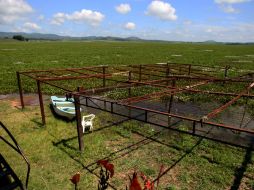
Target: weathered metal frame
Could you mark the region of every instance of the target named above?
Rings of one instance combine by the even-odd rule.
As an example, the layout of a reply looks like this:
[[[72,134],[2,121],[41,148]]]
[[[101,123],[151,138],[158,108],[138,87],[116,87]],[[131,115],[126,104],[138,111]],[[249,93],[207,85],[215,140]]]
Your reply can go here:
[[[40,70],[34,70],[21,72],[17,72],[17,80],[19,89],[21,105],[24,109],[23,90],[21,79],[21,75],[28,77],[36,81],[42,120],[42,124],[45,125],[46,121],[44,109],[44,105],[42,95],[41,84],[46,84],[72,94],[74,96],[77,119],[77,128],[79,144],[79,149],[83,150],[84,146],[81,122],[80,106],[90,106],[87,104],[80,103],[80,98],[85,99],[85,103],[89,99],[97,99],[104,102],[104,105],[110,104],[111,109],[108,111],[105,105],[104,108],[92,107],[94,108],[133,119],[140,120],[137,118],[114,112],[114,105],[125,106],[128,110],[136,109],[144,111],[145,117],[145,122],[149,123],[148,118],[148,113],[154,113],[168,116],[170,118],[172,117],[193,122],[193,131],[187,134],[196,135],[196,124],[219,127],[249,134],[254,135],[254,130],[246,129],[241,128],[208,121],[212,117],[221,112],[240,98],[242,97],[253,98],[254,94],[251,94],[250,91],[253,86],[253,78],[242,78],[245,76],[253,75],[250,73],[231,78],[227,75],[230,69],[228,66],[224,67],[213,67],[185,64],[180,65],[178,64],[166,63],[164,64],[134,65],[122,66],[113,66],[109,67],[104,65],[100,66],[77,68],[60,69]],[[220,107],[199,119],[184,116],[170,113],[170,105],[167,113],[134,105],[131,104],[140,101],[145,101],[165,95],[170,95],[170,104],[171,106],[175,94],[181,92],[211,94],[223,96],[230,96],[234,98],[231,101]],[[218,92],[194,89],[194,87],[217,82],[225,84],[230,83],[240,83],[249,84],[249,86],[240,93]],[[77,80],[83,79],[81,80],[92,79],[90,78],[103,80],[101,86],[96,88],[83,90],[77,86],[75,92],[71,89],[66,88],[62,85],[58,85],[51,83],[54,81]],[[95,98],[91,96],[92,94],[106,92],[116,88],[127,88],[129,93],[129,101],[118,100],[120,101],[114,101],[101,98]],[[164,93],[160,92],[154,93],[152,97],[150,94],[139,97],[131,97],[131,87],[148,86],[158,87],[164,89]],[[175,82],[181,79],[195,82],[194,84],[183,87],[177,87]],[[213,73],[208,74],[204,73],[202,68],[206,68],[206,70],[213,70],[223,72],[223,77],[213,76]],[[125,74],[127,79],[123,80],[112,79],[114,76]],[[107,81],[113,81],[118,84],[115,86],[107,86]],[[151,77],[157,78],[151,80]],[[39,74],[43,72],[43,76]]]
[[[27,166],[26,178],[25,182],[25,186],[24,187],[22,182],[21,185],[22,185],[21,189],[27,190],[28,188],[29,179],[30,175],[31,166],[29,161],[21,148],[15,138],[12,134],[2,122],[0,120],[0,128],[4,128],[3,129],[8,135],[12,141],[13,142],[9,142],[7,139],[0,135],[0,139],[4,142],[19,154],[21,155]],[[15,176],[17,177],[16,174]],[[13,144],[14,142],[14,146]]]

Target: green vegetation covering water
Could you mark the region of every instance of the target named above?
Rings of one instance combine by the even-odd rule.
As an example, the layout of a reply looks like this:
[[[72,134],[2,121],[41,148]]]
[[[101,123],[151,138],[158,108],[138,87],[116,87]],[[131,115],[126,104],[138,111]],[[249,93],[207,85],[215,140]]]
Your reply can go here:
[[[97,42],[91,42],[87,41],[81,42],[64,42],[60,41],[54,42],[38,42],[34,41],[28,42],[21,42],[2,40],[0,42],[0,93],[6,93],[17,92],[16,77],[15,72],[33,69],[67,68],[100,65],[116,65],[139,64],[149,64],[161,62],[168,62],[183,64],[194,64],[212,66],[222,66],[229,65],[238,69],[235,70],[247,69],[245,70],[254,70],[254,45],[238,45],[185,43],[148,42],[105,42],[101,41]],[[35,91],[31,88],[27,88],[28,92]]]

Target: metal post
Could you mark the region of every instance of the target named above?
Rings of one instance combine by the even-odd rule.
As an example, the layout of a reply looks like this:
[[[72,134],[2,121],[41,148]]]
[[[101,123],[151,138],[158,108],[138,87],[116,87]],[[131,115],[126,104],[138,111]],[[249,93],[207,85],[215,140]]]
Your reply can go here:
[[[107,67],[103,66],[103,88],[105,88],[106,84],[105,73],[106,75],[106,68]],[[106,103],[104,100],[104,109],[106,109]]]
[[[193,129],[192,133],[195,134],[196,132],[196,121],[193,121]]]
[[[101,67],[103,68],[103,87],[107,86],[106,85],[106,81],[105,78],[106,70],[105,66]]]
[[[145,122],[149,121],[148,120],[148,112],[149,111],[145,110]]]
[[[128,90],[128,98],[132,97],[131,96],[131,87],[129,87]],[[128,111],[128,117],[131,118],[131,109],[129,106]],[[131,81],[131,71],[129,71],[128,80]],[[130,83],[129,82],[129,84],[130,84]]]
[[[228,73],[229,67],[228,64],[226,67],[225,65],[224,75],[225,80],[228,76]]]
[[[167,66],[166,71],[166,79],[169,75],[169,68]]]
[[[169,76],[169,67],[167,67],[166,72],[166,78],[170,77]],[[169,83],[169,80],[167,80],[166,84],[168,87]]]
[[[171,113],[171,111],[173,103],[173,97],[174,99],[173,93],[170,97],[170,100],[168,109],[168,113]],[[172,125],[171,124],[171,117],[168,117],[168,126]],[[172,81],[172,85],[174,88],[176,84],[175,79]]]
[[[200,125],[203,129],[204,126],[203,123],[203,119],[201,119],[200,121]]]
[[[85,97],[86,106],[88,106],[88,99],[89,98]]]
[[[167,63],[167,67],[169,71],[169,75],[170,77],[171,70],[170,65],[171,64]]]
[[[77,86],[77,91],[80,92],[84,92],[84,87],[80,86],[78,88]]]
[[[239,128],[242,128],[242,126],[244,122],[245,115],[247,110],[247,106],[249,97],[245,97],[245,102],[243,115],[241,120]],[[250,91],[249,93],[249,90],[247,94],[249,95]]]
[[[168,113],[172,113],[171,112],[173,101],[173,94],[172,96],[171,94],[170,99],[168,110]],[[168,120],[168,126],[172,125],[171,124],[171,118],[169,115]]]
[[[141,74],[142,70],[141,72],[142,68],[142,65],[139,65],[139,81],[141,81],[142,77],[142,72]]]
[[[176,85],[176,80],[174,78],[172,81],[172,87],[175,87]]]
[[[131,119],[132,114],[131,109],[133,108],[128,107],[128,118]]]
[[[80,100],[78,95],[74,95],[75,110],[76,114],[77,130],[78,136],[79,150],[82,151],[84,150],[83,133],[81,122],[81,118],[80,105]]]
[[[36,79],[38,92],[40,105],[41,114],[42,124],[45,125],[46,124],[45,115],[44,107],[42,94],[41,89],[41,84],[39,80],[37,80]]]
[[[188,75],[192,74],[191,73],[191,64],[189,64]]]
[[[106,102],[107,101],[103,100],[104,108],[104,110],[107,110],[107,106],[106,108],[107,104],[106,106]]]
[[[20,97],[20,100],[22,109],[24,109],[24,104],[23,95],[23,91],[21,82],[20,73],[18,72],[16,72],[18,85]]]
[[[128,90],[128,96],[130,99],[131,93],[131,87],[129,87]],[[131,71],[129,71],[128,80],[129,81],[131,81]],[[129,82],[129,84],[130,84],[130,83]]]
[[[228,72],[229,66],[225,66],[224,75],[224,79],[227,79],[228,75]],[[225,83],[225,81],[223,81],[223,86]]]
[[[111,110],[110,110],[112,114],[113,112],[113,102],[111,102]]]

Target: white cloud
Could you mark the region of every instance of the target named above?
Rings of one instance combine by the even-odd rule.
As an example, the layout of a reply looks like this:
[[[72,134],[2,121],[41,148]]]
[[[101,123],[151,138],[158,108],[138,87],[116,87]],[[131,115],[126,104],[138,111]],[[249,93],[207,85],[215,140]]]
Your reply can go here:
[[[252,0],[214,0],[215,3],[219,4],[220,8],[226,13],[239,13],[240,11],[236,9],[232,6],[232,4],[236,4],[243,3],[251,1]]]
[[[135,23],[131,22],[129,22],[125,24],[124,27],[125,29],[130,30],[134,30],[136,27]]]
[[[230,5],[222,5],[221,8],[225,13],[238,13],[241,12]]]
[[[115,8],[118,13],[122,14],[126,14],[131,11],[131,6],[128,4],[121,4],[115,7]]]
[[[234,4],[248,2],[251,0],[215,0],[215,3],[220,4]]]
[[[250,23],[238,23],[236,22],[226,26],[202,24],[194,22],[190,25],[192,27],[183,25],[172,26],[169,28],[146,28],[141,31],[137,31],[136,36],[146,39],[168,40],[171,41],[193,41],[198,42],[210,40],[214,40],[220,42],[254,42],[254,35],[253,37],[254,29],[254,22]]]
[[[0,24],[10,24],[15,21],[19,20],[23,18],[28,14],[32,12],[33,12],[33,8],[26,2],[22,0],[0,0]]]
[[[23,26],[25,30],[30,31],[37,31],[41,29],[42,28],[35,23],[30,22],[26,22],[26,24],[25,22]]]
[[[57,25],[61,25],[65,22],[66,16],[64,13],[57,13],[53,15],[53,19],[51,20],[51,24]]]
[[[100,24],[104,18],[105,17],[102,13],[95,11],[88,10],[84,9],[80,10],[82,11],[76,11],[70,15],[66,15],[68,20],[72,20],[78,22],[86,22],[91,25],[95,26]]]
[[[71,14],[59,13],[58,13],[54,15],[52,21],[51,19],[51,24],[60,25],[62,25],[65,21],[66,20],[73,21],[79,23],[88,23],[89,25],[96,26],[100,24],[103,20],[105,16],[102,13],[95,11],[83,9],[80,11],[76,11]]]
[[[148,7],[147,10],[146,14],[148,15],[157,17],[162,20],[175,20],[177,19],[177,15],[174,13],[176,12],[175,8],[171,6],[171,4],[161,1],[155,0],[151,2]]]
[[[27,22],[22,25],[18,26],[14,26],[11,30],[13,32],[37,32],[41,30],[41,27],[35,23],[31,22]]]

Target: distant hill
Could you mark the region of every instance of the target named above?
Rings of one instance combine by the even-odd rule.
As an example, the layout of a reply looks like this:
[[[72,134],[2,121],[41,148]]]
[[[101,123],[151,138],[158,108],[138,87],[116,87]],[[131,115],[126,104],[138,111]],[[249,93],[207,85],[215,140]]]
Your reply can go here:
[[[32,33],[17,32],[0,32],[0,39],[8,38],[12,38],[15,35],[21,35],[26,38],[30,40],[53,40],[51,41],[60,40],[79,41],[125,41],[129,41],[156,42],[175,43],[196,43],[215,44],[220,44],[237,45],[241,44],[252,45],[254,44],[254,42],[241,43],[239,42],[218,42],[213,40],[209,40],[202,42],[192,42],[176,41],[156,40],[149,40],[143,39],[133,36],[124,38],[120,37],[106,36],[91,36],[79,37],[63,36],[55,34]]]
[[[0,38],[11,38],[15,35],[21,35],[31,40],[96,40],[115,41],[144,41],[146,40],[136,37],[129,37],[125,38],[108,36],[105,37],[101,36],[94,36],[80,37],[62,36],[54,34],[50,34],[34,33],[13,32],[12,32],[0,32]]]
[[[26,38],[30,40],[60,40],[79,41],[81,40],[86,41],[130,41],[157,42],[162,42],[171,43],[169,42],[176,43],[184,43],[180,41],[179,42],[175,41],[156,40],[150,40],[142,39],[138,37],[132,36],[124,38],[120,37],[108,36],[90,36],[80,37],[62,36],[54,34],[50,34],[34,33],[13,32],[0,32],[0,39],[7,38],[11,38],[15,35],[21,35]]]
[[[220,43],[222,42],[218,42],[214,40],[208,40],[201,43],[213,44]]]
[[[15,35],[21,35],[25,37],[25,38],[32,39],[37,39],[54,40],[60,40],[65,38],[64,36],[60,36],[55,34],[47,34],[35,33],[31,33],[15,32],[0,32],[0,38],[11,38]]]

